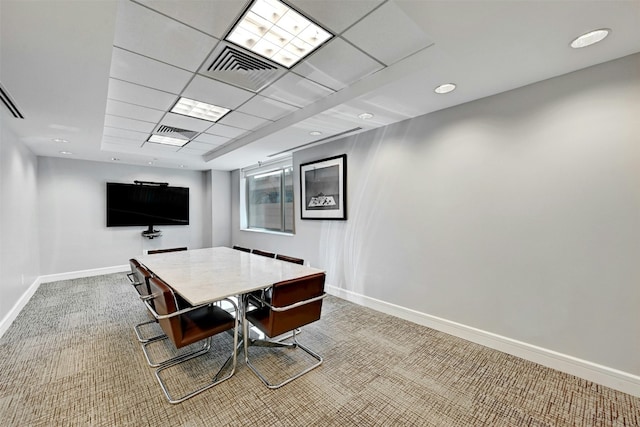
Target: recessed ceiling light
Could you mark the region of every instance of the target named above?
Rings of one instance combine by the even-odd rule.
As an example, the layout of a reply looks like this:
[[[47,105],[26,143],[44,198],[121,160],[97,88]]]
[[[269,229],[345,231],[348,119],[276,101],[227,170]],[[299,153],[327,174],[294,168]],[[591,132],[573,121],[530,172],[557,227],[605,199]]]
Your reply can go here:
[[[155,135],[151,135],[147,141],[149,142],[162,144],[182,147],[190,141],[187,139],[183,139],[177,138],[158,135],[154,134]]]
[[[230,109],[194,100],[187,98],[181,97],[171,110],[171,112],[184,115],[209,121],[214,122],[218,120],[230,111]]]
[[[70,141],[65,139],[59,138],[55,138],[51,140],[54,142],[59,143],[67,143]]]
[[[115,157],[112,157],[111,160],[114,161],[120,161],[120,159]]]
[[[287,68],[291,67],[307,56],[332,37],[333,35],[291,8],[278,0],[256,0],[242,18],[230,32],[225,39],[262,56],[272,60]]]
[[[178,166],[181,168],[184,168],[185,166],[186,165],[182,164]]]
[[[146,163],[149,165],[153,165],[153,161],[150,161]]]
[[[456,89],[456,85],[452,83],[447,83],[439,86],[434,89],[434,92],[440,94],[445,94],[451,92]]]
[[[373,118],[375,116],[371,113],[362,113],[357,116],[361,119],[366,120]]]
[[[67,151],[66,151],[61,151],[58,153],[65,155],[70,155],[74,153]]]
[[[313,136],[317,136],[322,135],[322,132],[318,131],[312,131],[308,133]]]
[[[586,47],[592,45],[601,41],[608,36],[611,30],[606,28],[592,31],[582,35],[573,40],[570,45],[573,48],[581,48]]]

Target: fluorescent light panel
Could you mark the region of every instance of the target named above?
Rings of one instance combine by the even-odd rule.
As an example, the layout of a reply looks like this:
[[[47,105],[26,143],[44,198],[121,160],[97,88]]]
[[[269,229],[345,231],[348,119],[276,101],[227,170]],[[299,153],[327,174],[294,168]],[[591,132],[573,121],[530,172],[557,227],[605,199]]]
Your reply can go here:
[[[218,120],[230,111],[229,109],[183,97],[181,97],[171,110],[171,112],[192,117],[214,122]]]
[[[167,145],[176,146],[182,147],[190,141],[188,140],[164,136],[154,134],[149,137],[148,142],[163,144]]]
[[[256,0],[247,12],[232,30],[225,39],[289,68],[311,53],[327,40],[331,38],[332,34],[315,24],[305,17],[278,0]]]

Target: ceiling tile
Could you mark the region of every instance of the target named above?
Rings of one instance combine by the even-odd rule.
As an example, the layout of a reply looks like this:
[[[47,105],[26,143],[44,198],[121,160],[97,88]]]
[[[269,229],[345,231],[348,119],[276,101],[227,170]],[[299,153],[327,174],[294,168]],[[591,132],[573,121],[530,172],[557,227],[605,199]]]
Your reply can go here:
[[[148,122],[121,117],[107,114],[105,117],[105,126],[141,132],[145,132],[150,133],[153,129],[155,127],[155,123]]]
[[[200,143],[196,141],[191,141],[186,145],[182,148],[187,149],[194,151],[198,150],[204,153],[216,147],[210,144]]]
[[[276,120],[294,111],[298,110],[298,108],[270,98],[258,95],[240,107],[238,111],[254,115],[269,120]]]
[[[176,95],[116,79],[110,78],[109,81],[108,98],[142,106],[165,111],[173,105],[177,99]]]
[[[198,75],[192,80],[183,93],[183,96],[199,101],[208,103],[231,109],[235,109],[254,95],[254,93],[208,78]]]
[[[114,46],[126,49],[170,64],[175,66],[193,71],[197,69],[215,46],[218,40],[148,8],[132,2],[119,2],[114,42]]]
[[[294,68],[295,73],[336,90],[342,89],[354,82],[383,68],[381,64],[371,58],[341,39],[338,38],[333,40],[321,48],[306,61],[301,63]]]
[[[150,8],[172,17],[188,25],[198,29],[217,38],[222,38],[237,19],[248,3],[247,1],[231,0],[184,1],[168,0],[137,0],[141,3]]]
[[[293,105],[300,107],[304,107],[335,92],[335,91],[292,73],[289,73],[259,93],[262,95]]]
[[[246,130],[233,127],[221,124],[216,124],[208,129],[207,133],[210,134],[215,135],[232,138],[235,138],[246,133]]]
[[[229,113],[222,118],[218,123],[224,124],[247,130],[252,130],[271,122],[271,121],[251,115],[236,111]]]
[[[106,113],[112,115],[150,122],[156,122],[160,120],[164,114],[164,111],[157,110],[114,100],[108,99],[106,107]]]
[[[380,7],[342,35],[346,39],[375,58],[384,63],[390,65],[434,43],[412,19],[408,16],[393,2],[388,2]]]
[[[196,156],[201,156],[209,151],[215,147],[209,146],[207,149],[203,148],[189,148],[189,144],[179,150],[179,153],[184,154]]]
[[[126,139],[134,141],[138,141],[141,145],[145,141],[149,135],[149,133],[146,133],[129,130],[122,129],[109,127],[104,127],[103,135],[108,136],[119,139]]]
[[[179,151],[180,147],[163,144],[148,142],[146,142],[142,148],[141,146],[141,152],[145,153],[149,153],[158,152],[158,153],[165,152],[174,152]]]
[[[191,131],[202,132],[207,129],[211,127],[214,123],[208,121],[194,118],[178,114],[172,113],[167,113],[160,123],[161,125],[165,125]]]
[[[207,133],[202,133],[193,140],[194,141],[203,143],[215,146],[221,145],[227,142],[232,138],[228,137],[224,137],[216,135],[212,135]]]
[[[144,143],[138,140],[129,139],[125,139],[118,137],[107,135],[103,135],[102,140],[102,144],[109,144],[129,147],[138,148]]]
[[[177,94],[181,92],[191,77],[192,73],[121,49],[114,47],[112,57],[110,76],[122,80]]]
[[[316,21],[324,26],[335,34],[339,34],[347,28],[352,25],[385,0],[352,0],[348,1],[342,0],[326,0],[322,1],[314,0],[291,0],[290,2],[295,8],[311,17]]]

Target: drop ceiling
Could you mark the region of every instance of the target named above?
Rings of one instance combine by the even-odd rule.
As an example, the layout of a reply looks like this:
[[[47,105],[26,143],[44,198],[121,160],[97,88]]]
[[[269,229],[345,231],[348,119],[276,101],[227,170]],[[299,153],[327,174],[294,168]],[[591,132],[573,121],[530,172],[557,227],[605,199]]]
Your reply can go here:
[[[158,0],[84,2],[1,0],[0,5],[0,81],[25,117],[17,120],[3,111],[3,122],[37,155],[178,168],[230,170],[254,164],[316,141],[326,141],[336,135],[350,135],[509,90],[640,51],[640,1],[476,1],[332,0],[288,0],[289,4],[335,35],[313,54],[289,69],[261,58],[268,66],[247,70],[219,70],[213,63],[224,53],[230,61],[241,61],[245,54],[256,56],[223,40],[246,9],[251,1],[220,0],[198,1]],[[228,108],[232,111],[214,123],[169,112],[180,96]],[[190,131],[191,141],[181,148],[145,142],[161,126]],[[576,36],[598,28],[612,28],[612,34],[600,44],[581,49],[570,49],[569,44]],[[454,81],[458,89],[444,96],[433,93],[435,86]],[[363,111],[374,115],[366,121],[358,117]]]

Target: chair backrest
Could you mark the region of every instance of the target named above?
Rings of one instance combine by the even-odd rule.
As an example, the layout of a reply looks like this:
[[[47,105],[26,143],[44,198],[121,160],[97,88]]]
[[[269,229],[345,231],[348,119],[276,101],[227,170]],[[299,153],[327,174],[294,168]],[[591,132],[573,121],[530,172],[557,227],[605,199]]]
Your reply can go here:
[[[235,245],[234,244],[233,249],[241,251],[250,253],[251,251],[251,249],[242,247],[240,246]]]
[[[304,264],[304,260],[302,259],[284,255],[278,254],[276,255],[276,259],[289,262],[298,264],[302,265]]]
[[[253,254],[259,255],[271,258],[275,258],[275,253],[268,252],[256,249],[253,249],[252,251],[252,255]]]
[[[178,308],[174,293],[170,286],[161,279],[157,277],[151,277],[149,282],[151,293],[156,295],[152,302],[156,313],[160,315],[167,315],[176,312]],[[175,343],[182,341],[182,331],[181,327],[180,316],[176,316],[165,319],[158,319],[158,322],[167,336]]]
[[[136,275],[136,271],[140,264],[137,260],[132,258],[132,259],[129,260],[130,269],[132,274],[135,275]]]
[[[273,285],[272,289],[271,306],[278,308],[284,307],[322,295],[324,291],[325,277],[325,273],[319,273],[313,275],[291,280],[279,282]],[[269,318],[266,324],[268,330],[263,331],[270,337],[276,336],[313,322],[320,319],[322,303],[322,299],[285,311],[279,311],[270,310]]]
[[[138,264],[135,270],[134,275],[136,279],[136,282],[141,285],[135,287],[140,295],[149,295],[151,292],[149,288],[149,280],[152,276],[150,272],[142,265]]]

